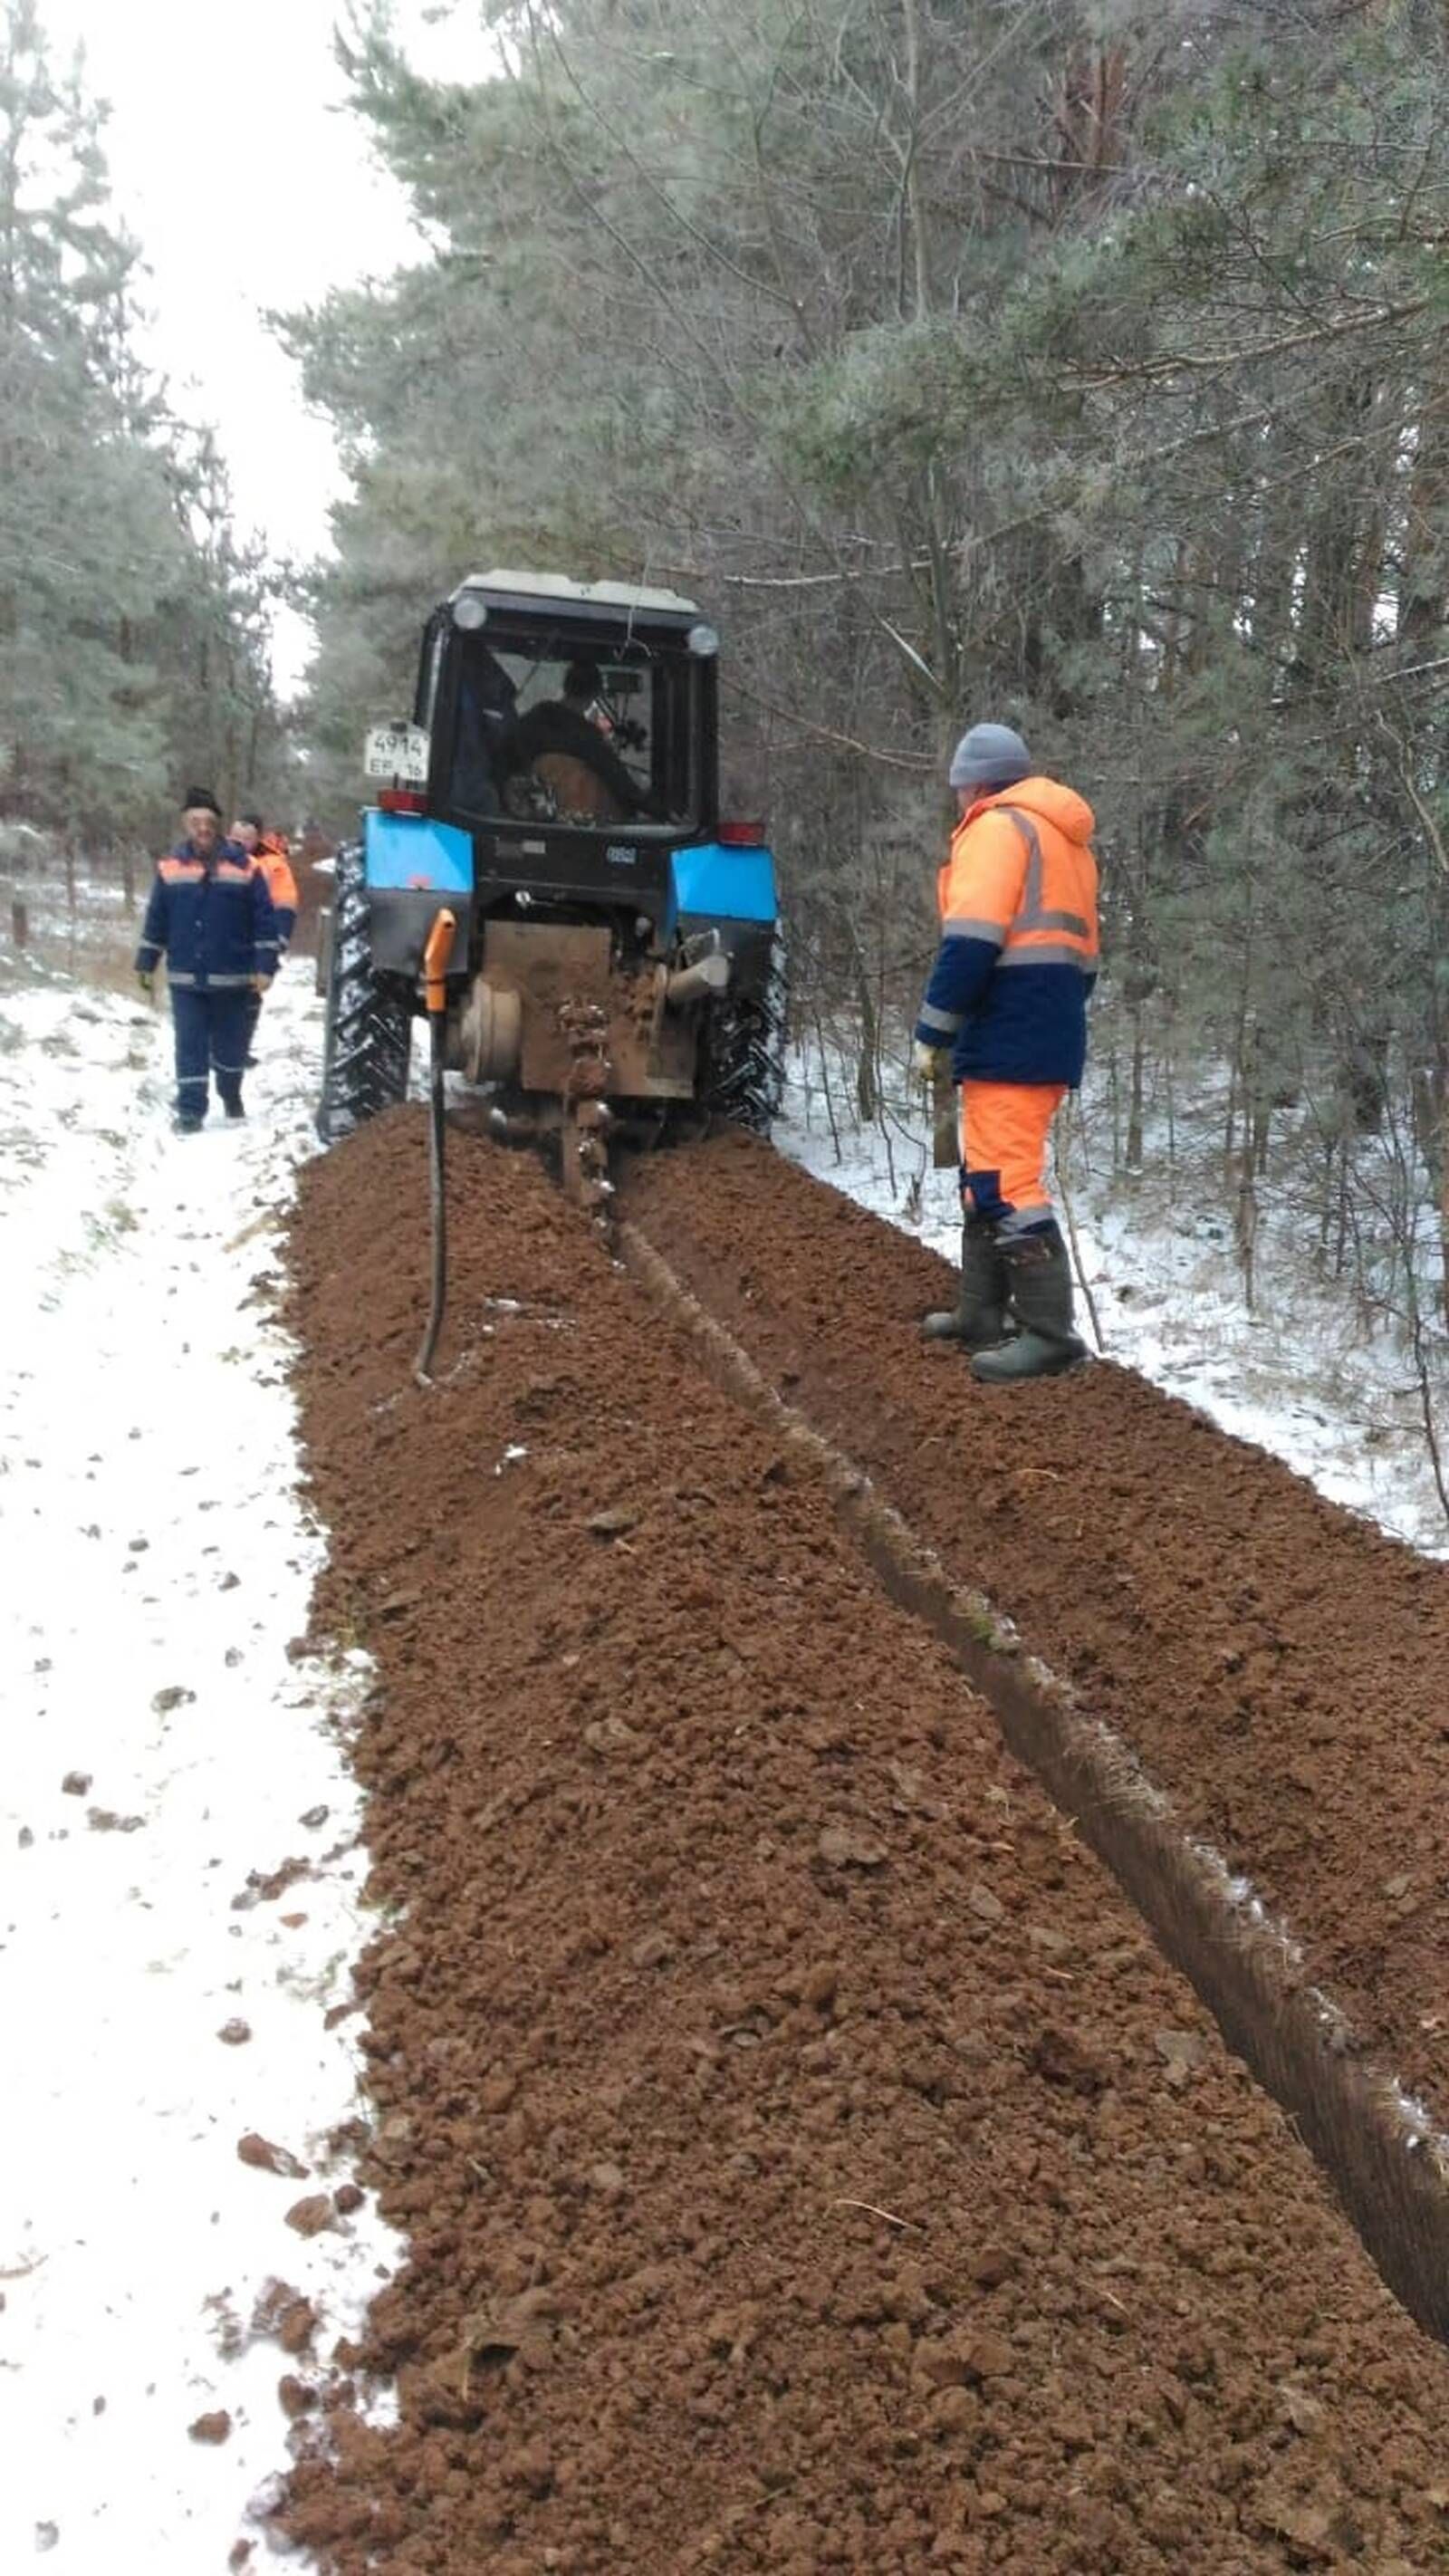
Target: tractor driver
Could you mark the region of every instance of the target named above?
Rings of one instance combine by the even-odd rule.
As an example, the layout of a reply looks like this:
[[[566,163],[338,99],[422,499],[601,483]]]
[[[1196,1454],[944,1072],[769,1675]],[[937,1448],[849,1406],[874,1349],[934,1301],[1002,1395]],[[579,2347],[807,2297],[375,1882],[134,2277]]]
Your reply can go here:
[[[559,816],[608,825],[641,815],[658,819],[657,800],[634,777],[613,748],[591,712],[603,691],[599,664],[582,659],[567,666],[560,698],[537,703],[513,724],[503,749],[502,765],[509,780],[528,774],[549,791]]]

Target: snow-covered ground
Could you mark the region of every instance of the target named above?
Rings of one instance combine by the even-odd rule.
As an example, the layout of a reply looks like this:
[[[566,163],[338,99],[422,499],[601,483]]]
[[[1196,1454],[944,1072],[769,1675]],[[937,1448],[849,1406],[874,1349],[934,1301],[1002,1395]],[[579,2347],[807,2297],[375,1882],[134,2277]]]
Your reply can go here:
[[[317,2357],[352,2329],[397,2250],[367,2200],[310,2238],[287,2224],[288,2210],[347,2181],[327,2133],[360,2112],[355,2019],[324,2026],[366,1935],[358,1797],[343,1747],[368,1671],[360,1653],[293,1661],[324,1543],[301,1502],[285,1340],[270,1315],[278,1216],[309,1135],[319,1010],[296,963],[267,1002],[247,1124],[178,1141],[169,1131],[169,1014],[33,967],[0,978],[0,1260],[7,1285],[0,1397],[0,1666],[7,1680],[0,1793],[0,2562],[7,2575],[41,2552],[75,2575],[195,2576],[225,2566],[255,2492],[288,2463],[280,2379],[314,2369],[255,2323],[270,2282],[290,2284],[318,2309]],[[289,2176],[241,2160],[237,2146],[250,2133],[297,2159]],[[226,2414],[231,2430],[219,2445],[190,2437],[198,2419]]]
[[[1084,1269],[1109,1353],[1197,1407],[1227,1430],[1277,1455],[1332,1498],[1431,1555],[1449,1556],[1449,1535],[1425,1445],[1419,1389],[1401,1339],[1387,1329],[1368,1337],[1348,1291],[1317,1275],[1312,1227],[1271,1203],[1259,1242],[1259,1309],[1248,1313],[1232,1249],[1231,1216],[1219,1200],[1168,1197],[1151,1166],[1140,1182],[1115,1183],[1085,1160],[1074,1120],[1068,1144],[1069,1187]],[[903,1086],[882,1123],[862,1127],[849,1116],[850,1086],[836,1074],[827,1096],[818,1049],[793,1055],[777,1144],[814,1173],[955,1261],[959,1246],[959,1203],[954,1171],[934,1171],[924,1109]]]

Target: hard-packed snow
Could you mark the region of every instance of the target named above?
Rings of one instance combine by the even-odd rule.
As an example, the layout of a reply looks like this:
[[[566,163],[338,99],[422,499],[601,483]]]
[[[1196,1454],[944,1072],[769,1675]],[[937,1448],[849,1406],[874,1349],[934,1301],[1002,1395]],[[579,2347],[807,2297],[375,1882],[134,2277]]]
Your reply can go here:
[[[285,2224],[294,2203],[347,2180],[327,2133],[360,2111],[355,2019],[325,2027],[365,1936],[358,1796],[345,1763],[346,1728],[369,1676],[363,1654],[293,1660],[324,1545],[302,1502],[285,1341],[272,1316],[279,1211],[310,1130],[317,1009],[295,964],[266,1003],[248,1123],[178,1140],[170,1132],[169,1014],[35,970],[0,989],[0,1253],[8,1286],[0,1428],[0,1652],[8,1687],[0,1786],[0,2055],[7,2105],[0,2146],[0,2568],[52,2554],[58,2570],[188,2576],[225,2564],[253,2494],[289,2460],[278,2380],[310,2368],[252,2329],[256,2303],[274,2279],[305,2293],[319,2311],[318,2355],[353,2328],[397,2249],[369,2202],[308,2239]],[[306,2172],[288,2177],[241,2161],[237,2144],[250,2132],[287,2151]],[[220,2445],[190,2438],[191,2425],[222,2413],[231,2425]]]

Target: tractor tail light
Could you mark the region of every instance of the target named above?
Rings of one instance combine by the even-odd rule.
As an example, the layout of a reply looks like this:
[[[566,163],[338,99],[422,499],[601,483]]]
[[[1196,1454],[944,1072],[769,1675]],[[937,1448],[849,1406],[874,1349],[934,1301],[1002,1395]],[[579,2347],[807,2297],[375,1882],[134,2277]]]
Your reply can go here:
[[[380,789],[377,803],[382,812],[421,815],[425,813],[427,806],[426,793],[423,789],[392,786]]]
[[[754,848],[763,847],[765,843],[765,826],[763,818],[734,818],[720,821],[718,835],[720,843],[725,846]]]

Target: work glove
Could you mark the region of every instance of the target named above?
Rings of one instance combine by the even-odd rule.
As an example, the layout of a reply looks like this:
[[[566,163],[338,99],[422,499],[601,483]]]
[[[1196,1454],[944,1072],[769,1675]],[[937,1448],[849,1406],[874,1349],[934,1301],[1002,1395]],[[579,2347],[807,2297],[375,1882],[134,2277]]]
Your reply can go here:
[[[141,993],[148,1002],[154,998],[154,984],[155,970],[137,967],[136,972],[137,980]]]
[[[912,1052],[912,1070],[922,1086],[928,1090],[933,1088],[947,1051],[944,1047],[929,1044],[918,1039],[914,1042]]]
[[[269,991],[273,978],[269,975],[258,974],[251,977],[251,989],[259,997],[263,997]]]

